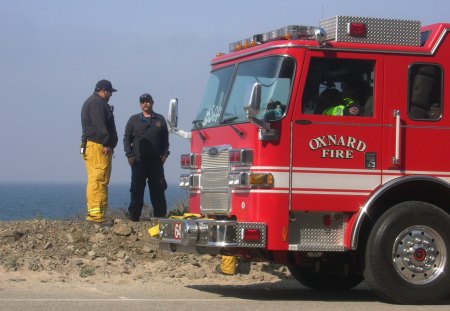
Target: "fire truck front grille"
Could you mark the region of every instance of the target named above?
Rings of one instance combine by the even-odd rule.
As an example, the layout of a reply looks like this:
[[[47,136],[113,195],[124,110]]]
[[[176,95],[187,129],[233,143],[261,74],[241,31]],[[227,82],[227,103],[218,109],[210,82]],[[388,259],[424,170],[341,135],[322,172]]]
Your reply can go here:
[[[217,147],[204,148],[202,154],[201,176],[200,183],[200,187],[201,191],[200,196],[200,206],[202,214],[226,214],[229,212],[230,204],[230,191],[228,185],[229,159],[230,146],[215,146]]]
[[[202,172],[202,182],[201,184],[204,191],[214,191],[221,190],[219,191],[227,190],[228,186],[228,170],[210,170]]]
[[[221,168],[228,169],[229,165],[229,147],[225,146],[221,146],[219,147],[204,148],[202,155],[202,170],[207,169],[214,169]]]

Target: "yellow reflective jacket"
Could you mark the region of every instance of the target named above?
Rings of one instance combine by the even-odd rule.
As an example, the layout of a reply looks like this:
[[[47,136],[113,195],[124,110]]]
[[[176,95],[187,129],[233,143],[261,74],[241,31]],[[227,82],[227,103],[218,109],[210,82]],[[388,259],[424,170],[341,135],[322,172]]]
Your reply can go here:
[[[333,106],[328,108],[324,110],[323,115],[338,116],[344,116],[344,110],[355,103],[352,99],[348,98],[344,98],[339,105]]]

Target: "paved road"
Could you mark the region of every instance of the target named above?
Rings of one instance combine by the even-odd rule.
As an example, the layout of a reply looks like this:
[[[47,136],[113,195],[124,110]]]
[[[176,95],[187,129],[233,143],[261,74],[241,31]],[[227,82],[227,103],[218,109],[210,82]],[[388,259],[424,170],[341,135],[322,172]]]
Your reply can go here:
[[[437,306],[399,306],[379,302],[377,298],[366,286],[362,285],[348,292],[343,293],[323,294],[306,289],[293,282],[287,282],[259,284],[249,286],[211,285],[201,285],[185,286],[173,284],[143,283],[138,281],[120,284],[102,283],[98,284],[80,283],[76,284],[60,283],[32,283],[20,281],[8,281],[0,283],[0,310],[10,311],[23,310],[44,310],[48,311],[61,310],[69,311],[80,310],[103,310],[107,311],[126,310],[132,311],[147,310],[206,310],[210,311],[229,310],[336,310],[356,311],[403,310],[431,310],[436,311],[443,310],[450,311],[450,297]]]

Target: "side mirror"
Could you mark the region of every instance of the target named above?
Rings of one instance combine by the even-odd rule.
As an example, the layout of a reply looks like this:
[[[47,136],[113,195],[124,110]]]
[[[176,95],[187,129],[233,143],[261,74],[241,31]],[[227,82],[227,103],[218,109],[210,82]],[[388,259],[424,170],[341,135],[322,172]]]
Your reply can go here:
[[[183,138],[187,139],[191,139],[191,132],[187,132],[182,130],[177,129],[178,121],[178,99],[176,98],[171,98],[169,102],[169,109],[168,113],[167,122],[169,128],[168,129],[170,133],[173,133]]]
[[[167,122],[171,128],[175,128],[177,127],[178,119],[178,99],[176,98],[172,98],[169,102],[169,109],[168,113]]]
[[[260,109],[261,99],[261,92],[262,88],[260,83],[255,83],[252,88],[252,89],[248,105],[244,107],[245,112],[246,111],[248,119],[249,118],[251,118],[255,116],[259,113]]]
[[[260,83],[254,83],[251,93],[248,105],[244,107],[244,109],[247,115],[247,118],[250,122],[267,131],[271,128],[269,123],[259,119],[256,117],[260,111],[262,87]]]

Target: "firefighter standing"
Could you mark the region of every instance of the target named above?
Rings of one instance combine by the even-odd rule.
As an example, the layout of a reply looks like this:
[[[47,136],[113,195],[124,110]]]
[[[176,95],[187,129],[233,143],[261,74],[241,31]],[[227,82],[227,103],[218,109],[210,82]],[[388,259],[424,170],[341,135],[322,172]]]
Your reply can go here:
[[[112,107],[108,103],[112,93],[117,91],[108,80],[101,80],[96,85],[94,92],[84,103],[81,111],[82,137],[82,143],[81,150],[86,168],[87,176],[86,196],[87,212],[86,220],[99,223],[105,223],[105,214],[108,202],[108,188],[111,172],[113,149],[116,147],[118,140]]]
[[[131,167],[132,172],[130,192],[131,194],[131,201],[128,210],[128,216],[132,221],[137,222],[141,215],[143,204],[145,187],[147,182],[149,188],[151,203],[153,207],[154,217],[165,217],[167,210],[165,195],[164,193],[167,188],[167,184],[165,179],[163,166],[169,154],[169,150],[168,131],[166,122],[163,116],[154,112],[153,107],[154,102],[150,94],[144,93],[139,99],[142,112],[138,114],[131,116],[126,126],[123,142],[126,156]]]

